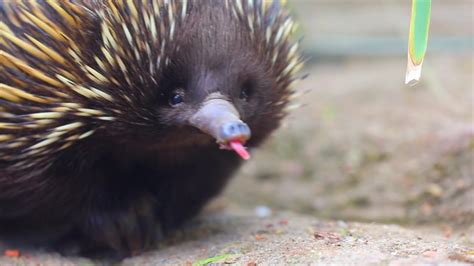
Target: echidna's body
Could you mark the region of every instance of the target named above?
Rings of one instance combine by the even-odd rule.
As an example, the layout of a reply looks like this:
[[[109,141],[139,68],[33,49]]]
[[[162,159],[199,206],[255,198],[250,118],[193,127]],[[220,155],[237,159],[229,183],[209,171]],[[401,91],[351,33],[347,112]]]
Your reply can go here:
[[[152,243],[158,235],[154,229],[168,231],[196,213],[208,199],[217,194],[242,161],[235,154],[219,149],[216,140],[226,147],[233,141],[247,142],[247,146],[255,147],[277,127],[292,93],[290,87],[300,60],[288,38],[294,24],[281,9],[278,1],[252,0],[173,0],[65,1],[13,0],[0,2],[0,224],[4,228],[34,228],[64,226],[82,234],[94,242],[120,250],[140,250]],[[224,127],[230,123],[231,132]],[[233,124],[238,128],[235,135]]]

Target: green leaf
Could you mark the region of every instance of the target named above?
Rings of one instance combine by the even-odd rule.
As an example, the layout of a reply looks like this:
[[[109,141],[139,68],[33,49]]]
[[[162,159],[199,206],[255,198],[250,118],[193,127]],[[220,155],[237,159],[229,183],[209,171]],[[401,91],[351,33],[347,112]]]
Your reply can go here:
[[[427,49],[431,12],[431,0],[413,0],[412,5],[412,15],[410,25],[408,52],[408,60],[407,71],[405,80],[406,84],[414,85],[420,79],[422,66]]]
[[[431,0],[413,0],[412,9],[412,15],[410,27],[409,46],[410,56],[416,66],[422,63],[427,49],[431,12]]]
[[[234,254],[225,254],[223,255],[217,256],[204,259],[197,261],[192,264],[192,266],[202,266],[212,263],[220,262],[218,261],[224,260],[232,256]]]

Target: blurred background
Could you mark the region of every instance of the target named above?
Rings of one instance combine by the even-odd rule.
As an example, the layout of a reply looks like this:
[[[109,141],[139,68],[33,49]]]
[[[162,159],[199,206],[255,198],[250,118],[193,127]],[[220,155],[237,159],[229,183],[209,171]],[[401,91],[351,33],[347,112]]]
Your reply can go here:
[[[309,62],[303,72],[310,76],[299,84],[299,89],[310,92],[299,100],[305,107],[292,112],[285,124],[264,147],[256,152],[253,158],[233,180],[220,201],[228,205],[237,205],[252,208],[262,205],[274,210],[290,210],[319,217],[417,225],[421,223],[439,224],[450,227],[474,224],[474,198],[473,41],[473,1],[467,0],[433,1],[430,39],[421,82],[415,87],[404,86],[407,57],[407,47],[411,0],[295,0],[289,2],[300,25],[299,34],[304,35],[303,51]]]

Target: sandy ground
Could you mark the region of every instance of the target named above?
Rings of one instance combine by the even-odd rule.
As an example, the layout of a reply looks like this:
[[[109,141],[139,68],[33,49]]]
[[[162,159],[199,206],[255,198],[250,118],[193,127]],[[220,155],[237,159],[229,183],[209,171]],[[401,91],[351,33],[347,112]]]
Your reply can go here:
[[[474,261],[474,250],[469,245],[474,240],[472,235],[458,234],[448,236],[431,231],[407,229],[397,225],[384,225],[322,220],[309,216],[285,212],[277,212],[266,217],[236,208],[231,208],[224,211],[210,213],[196,220],[189,226],[174,235],[156,251],[146,253],[123,261],[120,265],[201,265],[207,262],[222,265],[226,264],[245,265],[302,264],[369,265],[471,265]],[[108,265],[105,261],[96,262],[79,258],[65,258],[55,254],[36,251],[24,252],[20,258],[0,258],[0,265]]]
[[[307,35],[304,48],[312,59],[305,72],[311,75],[298,86],[308,93],[298,101],[305,106],[294,111],[285,124],[266,145],[254,153],[252,159],[236,176],[222,197],[215,201],[206,213],[172,237],[159,249],[123,261],[123,265],[188,265],[208,262],[243,265],[268,264],[405,265],[474,265],[474,145],[473,90],[472,4],[469,0],[438,3],[433,11],[432,48],[425,63],[422,82],[412,89],[403,85],[406,60],[403,48],[397,47],[398,37],[405,36],[409,10],[404,1],[355,1],[299,1],[294,7],[302,22],[302,29]],[[0,257],[0,265],[89,265],[106,263],[82,258],[66,258],[37,249],[23,252],[19,258]],[[362,49],[368,45],[364,40],[374,37],[385,43],[384,49]],[[376,5],[385,12],[373,12]],[[14,247],[2,245],[0,240],[0,250]],[[253,210],[261,205],[259,213]]]
[[[438,264],[462,264],[474,263],[473,251],[464,242],[468,241],[466,236],[448,238],[432,233],[421,233],[416,231],[408,230],[396,225],[383,225],[352,223],[347,223],[343,221],[322,221],[310,216],[298,215],[285,212],[276,214],[266,218],[257,218],[254,213],[245,212],[241,213],[233,208],[232,213],[218,213],[202,220],[197,224],[185,231],[171,247],[164,247],[162,250],[124,261],[123,265],[149,265],[153,264],[170,265],[198,263],[204,259],[225,255],[229,257],[216,261],[225,264],[247,265],[304,264],[326,264],[349,265],[374,264],[407,265],[415,263]],[[186,241],[182,242],[182,235],[186,236]]]

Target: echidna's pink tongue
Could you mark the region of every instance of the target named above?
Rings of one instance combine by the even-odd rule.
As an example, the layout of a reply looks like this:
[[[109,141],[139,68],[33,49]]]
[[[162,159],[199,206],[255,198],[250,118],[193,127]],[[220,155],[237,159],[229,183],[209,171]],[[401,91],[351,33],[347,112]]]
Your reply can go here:
[[[232,150],[234,150],[242,159],[246,160],[250,159],[250,155],[246,149],[243,145],[241,141],[237,140],[233,140],[235,141],[230,141],[229,144]]]

